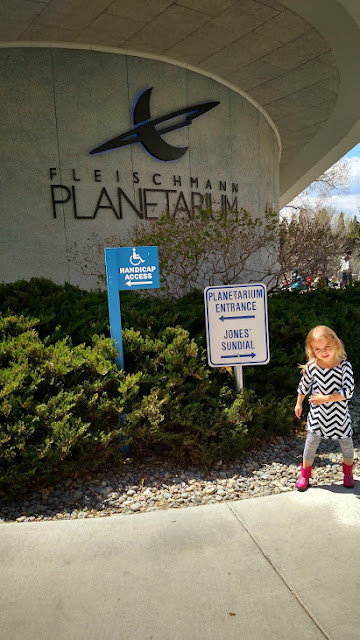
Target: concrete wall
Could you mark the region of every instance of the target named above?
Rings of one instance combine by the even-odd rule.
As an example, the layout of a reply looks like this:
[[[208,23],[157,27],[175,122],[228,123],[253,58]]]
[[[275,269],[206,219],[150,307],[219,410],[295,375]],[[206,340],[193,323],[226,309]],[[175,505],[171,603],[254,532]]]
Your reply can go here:
[[[231,203],[237,195],[238,208],[243,207],[255,216],[264,215],[267,202],[277,205],[279,148],[274,132],[265,118],[246,98],[206,76],[161,61],[96,51],[55,48],[0,48],[1,87],[0,118],[1,155],[0,162],[0,280],[9,281],[43,275],[60,283],[66,281],[88,288],[97,286],[97,277],[84,274],[103,270],[103,252],[96,253],[96,245],[107,246],[110,237],[117,237],[119,245],[126,242],[127,233],[136,224],[149,224],[144,215],[145,209],[139,205],[139,189],[159,189],[147,194],[149,200],[157,204],[146,209],[147,218],[155,218],[165,211],[168,196],[172,216],[181,191],[190,209],[191,192],[211,194],[214,209],[219,209],[222,196],[227,196]],[[94,156],[88,152],[98,145],[133,128],[132,111],[136,97],[148,87],[153,87],[150,106],[152,119],[200,103],[219,101],[219,106],[193,120],[191,125],[169,133],[163,138],[171,145],[190,147],[182,158],[171,162],[163,162],[149,155],[139,143]],[[144,214],[142,220],[122,195],[122,218],[119,212],[119,188]],[[95,267],[85,266],[85,256],[89,248],[94,250]],[[198,187],[190,187],[190,177],[198,178]],[[53,199],[64,200],[69,197],[68,202],[53,204]],[[238,186],[238,193],[232,192],[232,183]],[[193,196],[195,203],[199,203],[202,196]],[[220,188],[220,182],[226,183],[226,190]],[[167,195],[162,190],[175,190]]]

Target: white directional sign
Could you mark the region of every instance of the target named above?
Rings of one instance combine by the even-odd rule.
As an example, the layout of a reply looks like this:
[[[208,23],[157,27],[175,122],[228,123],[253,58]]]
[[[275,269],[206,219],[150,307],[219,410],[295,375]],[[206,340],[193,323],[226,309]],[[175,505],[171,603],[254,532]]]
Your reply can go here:
[[[266,286],[262,283],[245,284],[207,287],[204,291],[208,360],[211,367],[266,364],[270,361],[268,328],[267,299]]]

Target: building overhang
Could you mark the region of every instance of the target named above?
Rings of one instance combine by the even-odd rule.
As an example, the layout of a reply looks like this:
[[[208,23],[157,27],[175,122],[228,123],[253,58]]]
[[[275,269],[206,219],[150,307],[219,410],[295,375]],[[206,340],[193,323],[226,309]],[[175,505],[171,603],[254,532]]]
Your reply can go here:
[[[280,207],[286,204],[355,145],[360,141],[360,78],[357,67],[360,56],[360,6],[357,0],[213,0],[155,0],[145,3],[140,0],[99,0],[90,3],[86,0],[37,0],[33,2],[6,0],[1,6],[0,46],[61,46],[126,52],[135,55],[151,56],[191,68],[214,78],[244,94],[264,113],[276,132],[282,149],[280,165]]]

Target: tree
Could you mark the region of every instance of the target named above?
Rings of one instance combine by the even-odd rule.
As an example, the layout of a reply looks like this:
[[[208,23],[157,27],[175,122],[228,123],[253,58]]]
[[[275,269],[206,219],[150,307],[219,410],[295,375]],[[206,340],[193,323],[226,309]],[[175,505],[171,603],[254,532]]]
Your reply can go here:
[[[331,196],[335,194],[347,193],[350,182],[350,166],[348,160],[342,159],[336,163],[315,180],[301,193],[281,210],[285,215],[290,211],[301,211],[316,212],[330,204]]]
[[[273,211],[267,212],[263,218],[254,218],[242,208],[240,212],[215,213],[211,211],[202,211],[191,217],[186,215],[173,217],[164,214],[159,220],[151,222],[149,227],[139,226],[130,232],[130,246],[150,246],[154,245],[159,247],[159,259],[162,282],[162,291],[169,295],[182,296],[194,288],[203,288],[207,286],[232,284],[243,281],[271,279],[276,272],[278,229],[278,215]]]
[[[315,212],[303,210],[293,213],[291,217],[283,217],[280,224],[279,260],[282,273],[292,272],[296,266],[303,275],[314,277],[319,275],[328,277],[336,274],[339,268],[339,257],[347,247],[348,238],[346,226],[331,208],[323,208]]]
[[[355,247],[358,230],[355,223],[348,220],[342,212],[339,213],[329,206],[332,196],[336,193],[346,193],[350,182],[350,166],[347,160],[342,159],[331,167],[285,207],[281,210],[280,235],[280,252],[279,261],[283,273],[293,271],[295,267],[299,268],[303,274],[314,276],[321,274],[325,276],[334,275],[338,272],[341,255],[344,251]]]
[[[348,246],[347,248],[353,251],[355,250],[359,250],[360,244],[360,224],[356,216],[352,216],[354,217],[348,219],[345,224],[346,229],[346,233],[348,240]]]
[[[216,212],[204,210],[190,216],[183,212],[174,217],[165,214],[156,220],[143,222],[129,232],[128,236],[122,239],[115,235],[102,239],[95,232],[89,237],[86,245],[80,251],[76,243],[68,251],[69,261],[75,265],[82,274],[96,278],[98,286],[104,287],[106,282],[104,258],[104,247],[137,246],[158,246],[161,281],[161,291],[153,290],[152,295],[173,295],[177,297],[184,295],[194,288],[202,288],[217,284],[221,285],[253,281],[266,281],[270,287],[276,283],[278,276],[278,245],[279,231],[278,214],[272,210],[268,211],[263,218],[253,218],[245,209],[239,211]]]

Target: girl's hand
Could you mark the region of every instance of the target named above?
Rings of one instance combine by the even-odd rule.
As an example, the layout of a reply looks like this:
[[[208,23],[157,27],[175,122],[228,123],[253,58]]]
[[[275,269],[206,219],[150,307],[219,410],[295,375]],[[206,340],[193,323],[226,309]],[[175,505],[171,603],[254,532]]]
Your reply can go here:
[[[297,402],[295,408],[295,414],[298,419],[302,418],[301,417],[302,411],[302,403]]]
[[[309,399],[310,404],[314,405],[312,406],[317,406],[327,402],[329,402],[329,395],[315,394],[309,397]]]

